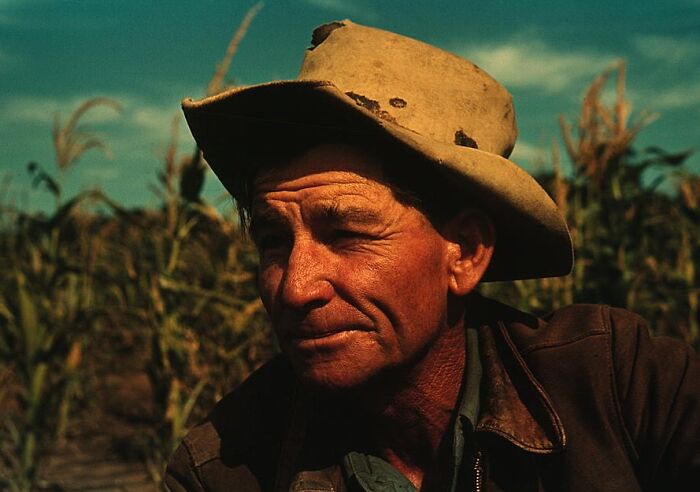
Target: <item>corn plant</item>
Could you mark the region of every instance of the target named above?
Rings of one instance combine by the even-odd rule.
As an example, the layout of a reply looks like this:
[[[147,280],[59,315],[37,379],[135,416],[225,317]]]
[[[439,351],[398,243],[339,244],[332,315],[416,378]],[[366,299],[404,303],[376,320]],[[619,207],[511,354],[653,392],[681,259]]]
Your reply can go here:
[[[139,285],[140,299],[131,299],[138,307],[142,324],[150,327],[150,355],[146,369],[153,388],[159,422],[151,432],[148,444],[147,461],[152,475],[158,480],[163,465],[185,434],[190,416],[196,414],[198,401],[203,395],[208,406],[245,377],[256,363],[245,346],[270,345],[269,340],[259,340],[260,335],[269,336],[269,330],[254,329],[253,323],[261,324],[262,309],[254,287],[255,256],[251,245],[239,238],[236,226],[205,204],[188,202],[173,191],[178,173],[184,166],[172,166],[172,157],[168,157],[161,178],[164,202],[162,215],[141,232],[141,250],[134,259],[134,249],[124,252],[132,266]],[[258,362],[271,353],[271,349],[260,353]]]
[[[80,360],[79,353],[83,335],[80,319],[85,300],[79,296],[84,276],[66,273],[53,267],[61,261],[49,257],[50,251],[43,249],[52,242],[44,236],[44,244],[20,243],[27,256],[17,256],[15,265],[8,276],[15,285],[0,295],[2,310],[0,341],[0,358],[6,371],[11,371],[11,383],[14,390],[15,411],[5,414],[2,459],[9,481],[9,487],[15,490],[29,490],[35,484],[41,459],[56,439],[64,436],[68,421],[72,393],[77,385],[76,374]]]
[[[121,107],[118,102],[108,98],[101,97],[86,100],[76,108],[63,125],[59,114],[55,115],[52,131],[56,168],[58,172],[58,176],[51,187],[50,180],[47,184],[55,195],[57,206],[61,201],[61,191],[64,174],[87,152],[91,150],[100,150],[107,156],[111,156],[110,150],[103,139],[96,135],[91,131],[86,130],[81,123],[81,119],[91,110],[100,106],[112,108],[114,111],[121,112]]]
[[[244,352],[246,345],[269,345],[269,339],[262,341],[258,337],[267,330],[250,331],[250,320],[260,313],[261,307],[254,290],[248,287],[243,295],[238,286],[224,290],[227,275],[238,269],[234,283],[249,286],[254,277],[251,271],[255,268],[250,243],[245,252],[250,259],[243,264],[237,254],[228,250],[223,265],[214,265],[207,278],[197,274],[188,276],[183,274],[216,258],[208,249],[211,245],[202,242],[202,232],[207,230],[211,239],[222,234],[230,238],[229,249],[242,242],[234,227],[199,198],[205,169],[200,150],[177,160],[178,116],[173,121],[170,144],[166,152],[163,172],[159,175],[160,187],[154,189],[161,199],[164,216],[163,230],[151,235],[149,243],[156,261],[150,265],[143,265],[149,280],[143,283],[148,301],[142,310],[144,320],[151,328],[151,355],[147,370],[153,388],[160,421],[150,436],[147,464],[152,476],[158,481],[164,464],[186,433],[189,417],[194,411],[198,399],[207,387],[208,380],[215,381],[209,392],[209,402],[220,397],[233,385],[226,387],[225,383],[234,380],[234,386],[251,370],[250,359]],[[249,10],[234,34],[224,55],[207,87],[206,93],[210,95],[224,90],[224,79],[239,45],[263,4],[258,3]],[[233,369],[228,364],[206,364],[213,360],[222,361],[221,350],[231,350],[235,353],[223,353],[239,365]],[[216,324],[208,326],[204,333],[194,330],[205,316]],[[231,343],[228,330],[233,322],[236,340]],[[211,344],[200,343],[200,337],[208,342],[207,333],[212,337]],[[223,365],[227,374],[216,371]],[[201,353],[211,356],[202,360]],[[203,280],[200,285],[191,279]],[[229,339],[222,343],[222,335]]]
[[[678,199],[658,191],[658,186],[683,164],[690,152],[669,153],[657,147],[636,150],[633,143],[641,130],[655,119],[656,115],[642,112],[636,119],[630,120],[631,107],[625,96],[625,64],[618,62],[598,76],[586,91],[576,129],[564,118],[560,118],[563,143],[572,166],[572,173],[566,177],[561,171],[559,145],[553,141],[552,152],[553,172],[538,177],[567,218],[576,252],[574,271],[570,277],[519,282],[486,287],[484,291],[505,298],[521,307],[538,312],[544,312],[574,302],[602,302],[638,311],[654,322],[651,327],[658,332],[672,334],[697,344],[697,280],[693,266],[698,252],[697,217],[690,213],[684,213]],[[603,102],[604,91],[614,76],[614,100],[610,105]],[[690,197],[695,196],[687,180],[680,185],[685,192],[687,211],[692,209]],[[650,169],[655,169],[658,177],[653,180],[646,179]]]
[[[99,238],[85,235],[79,207],[95,194],[83,193],[64,203],[61,199],[61,182],[35,163],[30,163],[28,170],[33,176],[34,185],[44,184],[55,197],[57,209],[48,218],[17,213],[15,224],[0,235],[0,249],[7,268],[0,292],[0,366],[8,375],[9,386],[12,390],[10,411],[3,415],[0,436],[1,462],[7,487],[13,490],[30,490],[36,485],[42,459],[54,443],[64,439],[69,425],[73,399],[80,391],[80,373],[81,355],[93,303],[92,253]],[[109,100],[93,99],[80,106],[62,127],[57,116],[54,128],[54,141],[59,175],[69,168],[87,151],[93,148],[105,148],[101,140],[87,133],[78,123],[88,109],[100,104],[107,104]]]

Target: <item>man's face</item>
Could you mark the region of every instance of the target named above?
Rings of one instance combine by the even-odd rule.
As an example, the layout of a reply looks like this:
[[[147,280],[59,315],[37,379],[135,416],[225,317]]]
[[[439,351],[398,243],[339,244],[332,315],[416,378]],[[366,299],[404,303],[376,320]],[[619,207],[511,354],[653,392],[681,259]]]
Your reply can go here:
[[[389,187],[381,182],[381,166],[370,156],[346,145],[328,144],[311,149],[285,166],[267,171],[257,177],[252,208],[251,232],[260,253],[259,286],[263,302],[270,315],[282,349],[289,357],[298,375],[308,383],[331,389],[357,387],[392,368],[409,368],[417,364],[446,325],[448,287],[447,242],[420,211],[398,202]]]

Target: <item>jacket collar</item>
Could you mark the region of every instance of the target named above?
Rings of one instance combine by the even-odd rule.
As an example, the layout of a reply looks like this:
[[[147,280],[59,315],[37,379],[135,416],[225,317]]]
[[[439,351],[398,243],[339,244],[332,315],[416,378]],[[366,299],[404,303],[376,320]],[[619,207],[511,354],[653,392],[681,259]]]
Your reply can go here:
[[[497,302],[475,296],[470,302],[472,313],[479,313],[472,320],[472,325],[476,325],[479,332],[479,341],[482,369],[481,411],[475,430],[479,432],[489,432],[500,436],[519,448],[532,453],[545,454],[561,450],[566,444],[566,433],[549,397],[530,370],[509,334],[516,323],[537,324],[540,320]]]
[[[483,373],[481,411],[475,430],[479,432],[491,432],[498,435],[526,451],[541,454],[550,453],[562,449],[566,442],[566,436],[560,419],[556,413],[549,397],[534,377],[513,344],[503,323],[499,322],[496,326],[483,326],[479,329],[481,358]]]

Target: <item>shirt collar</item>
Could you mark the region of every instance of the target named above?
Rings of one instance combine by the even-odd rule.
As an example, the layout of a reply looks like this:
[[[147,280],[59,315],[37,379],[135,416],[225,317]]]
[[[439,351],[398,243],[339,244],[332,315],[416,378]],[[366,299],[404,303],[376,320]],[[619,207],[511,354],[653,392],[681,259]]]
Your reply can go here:
[[[462,394],[459,409],[459,415],[468,419],[473,426],[477,421],[480,407],[480,388],[482,376],[482,367],[480,359],[479,341],[478,330],[470,328],[466,330],[466,362]]]

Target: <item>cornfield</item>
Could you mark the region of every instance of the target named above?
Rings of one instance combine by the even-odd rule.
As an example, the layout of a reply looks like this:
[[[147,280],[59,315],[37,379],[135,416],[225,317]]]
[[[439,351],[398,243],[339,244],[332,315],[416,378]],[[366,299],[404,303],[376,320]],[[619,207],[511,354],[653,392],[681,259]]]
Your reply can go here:
[[[206,168],[197,149],[185,157],[177,154],[177,119],[173,124],[171,144],[165,156],[157,190],[161,205],[155,209],[127,209],[97,189],[66,199],[62,194],[62,172],[76,164],[85,152],[106,149],[106,143],[76,126],[82,115],[101,104],[119,110],[118,102],[104,99],[87,100],[62,124],[57,118],[53,132],[56,155],[55,172],[32,162],[27,166],[36,183],[54,196],[56,205],[51,215],[26,213],[7,204],[0,204],[0,261],[4,267],[0,282],[0,487],[28,491],[38,482],[43,457],[66,441],[115,424],[129,409],[119,409],[123,387],[144,387],[144,410],[129,422],[133,432],[113,436],[114,445],[144,461],[156,482],[160,479],[164,463],[192,422],[202,418],[214,403],[278,350],[255,288],[257,258],[253,247],[240,233],[235,216],[223,216],[200,196]],[[630,308],[646,317],[653,332],[680,337],[700,349],[699,278],[694,266],[700,259],[700,178],[683,172],[682,165],[689,153],[669,153],[657,147],[636,149],[635,137],[655,116],[644,113],[633,120],[625,94],[625,65],[619,62],[595,79],[586,93],[578,122],[560,121],[564,152],[572,164],[572,173],[562,173],[560,143],[552,143],[551,171],[537,176],[568,218],[577,253],[574,271],[569,277],[482,285],[483,293],[539,315],[571,302],[600,302]],[[258,10],[255,6],[241,24],[207,89],[208,94],[219,92],[237,46]],[[659,168],[676,191],[660,192],[660,181],[648,182],[645,177],[650,168]],[[603,104],[602,92],[613,81],[616,100],[610,105]]]
[[[639,150],[633,146],[636,135],[657,116],[644,113],[630,123],[630,106],[625,97],[625,64],[617,62],[595,79],[586,92],[576,127],[561,117],[560,122],[563,143],[573,169],[571,174],[564,176],[561,170],[560,150],[557,141],[552,142],[552,171],[536,176],[565,215],[573,238],[576,256],[573,272],[567,277],[482,286],[483,292],[526,310],[542,314],[573,302],[604,303],[629,309],[643,315],[648,321],[653,332],[678,337],[700,349],[698,298],[699,279],[694,267],[700,256],[700,178],[683,170],[682,165],[691,151],[669,153],[656,146]],[[607,107],[602,101],[603,91],[614,77],[615,101]],[[676,187],[673,193],[660,191],[659,187],[665,179]],[[652,168],[659,177],[648,183],[647,174]]]

